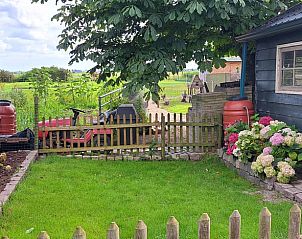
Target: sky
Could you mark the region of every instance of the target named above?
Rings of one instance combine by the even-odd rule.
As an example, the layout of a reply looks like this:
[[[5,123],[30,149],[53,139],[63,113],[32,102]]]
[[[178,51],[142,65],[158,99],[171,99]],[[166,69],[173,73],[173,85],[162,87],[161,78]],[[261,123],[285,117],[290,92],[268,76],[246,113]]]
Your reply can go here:
[[[56,13],[57,7],[54,0],[44,4],[31,4],[31,0],[0,0],[0,69],[3,69],[11,71],[26,71],[35,67],[50,66],[58,66],[64,68],[86,70],[94,66],[92,62],[84,62],[70,66],[68,66],[69,59],[69,53],[62,50],[58,51],[56,47],[59,41],[58,35],[59,35],[63,28],[57,21],[51,21],[51,17]]]
[[[63,28],[57,21],[51,21],[51,17],[57,13],[57,7],[54,0],[43,5],[38,3],[31,4],[31,0],[0,0],[0,69],[12,71],[27,71],[37,67],[48,66],[56,66],[71,69],[87,70],[95,65],[91,62],[82,62],[69,66],[68,63],[70,59],[68,53],[62,50],[58,51],[56,47],[59,41],[58,35],[60,34]],[[186,66],[190,69],[196,68],[196,64],[192,62]]]

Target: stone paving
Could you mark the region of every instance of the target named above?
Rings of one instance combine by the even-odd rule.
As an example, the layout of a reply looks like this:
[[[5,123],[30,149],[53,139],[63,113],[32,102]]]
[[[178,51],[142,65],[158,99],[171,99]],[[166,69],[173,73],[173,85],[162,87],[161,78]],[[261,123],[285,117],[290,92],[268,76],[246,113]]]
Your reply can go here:
[[[237,171],[239,175],[245,178],[254,184],[258,185],[268,190],[274,190],[280,193],[285,197],[289,199],[297,202],[302,204],[302,180],[298,180],[294,181],[290,184],[284,184],[276,182],[275,178],[269,179],[262,179],[257,176],[251,169],[251,163],[243,163],[237,160],[235,160],[233,156],[225,154],[222,149],[218,149],[218,154],[223,163],[228,167],[233,169]]]
[[[2,213],[2,206],[7,202],[9,198],[16,188],[19,182],[23,179],[25,175],[27,170],[32,162],[38,158],[38,152],[36,151],[31,151],[26,157],[26,158],[20,166],[20,168],[13,176],[10,180],[10,181],[6,186],[2,192],[0,194],[0,216]]]

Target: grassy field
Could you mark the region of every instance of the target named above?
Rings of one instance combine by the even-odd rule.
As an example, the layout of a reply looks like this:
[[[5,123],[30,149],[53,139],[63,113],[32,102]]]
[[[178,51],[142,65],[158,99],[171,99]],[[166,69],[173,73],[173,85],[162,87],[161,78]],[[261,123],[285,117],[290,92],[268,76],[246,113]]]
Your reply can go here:
[[[135,161],[122,162],[116,161],[98,161],[74,159],[53,156],[39,161],[32,165],[30,173],[18,188],[11,199],[4,207],[4,216],[0,218],[0,237],[7,235],[12,239],[34,239],[41,230],[47,230],[52,238],[62,239],[70,238],[76,226],[81,225],[86,231],[89,238],[105,238],[106,232],[110,222],[114,221],[120,226],[121,238],[133,238],[136,222],[142,218],[148,226],[148,238],[165,239],[165,227],[169,216],[174,215],[180,223],[180,238],[197,238],[197,222],[203,212],[208,212],[211,218],[211,238],[218,239],[227,238],[228,232],[228,219],[233,210],[238,209],[242,217],[242,239],[249,239],[258,238],[258,218],[260,210],[266,205],[272,213],[272,239],[284,239],[287,235],[288,214],[291,204],[287,202],[278,203],[264,202],[261,196],[253,194],[257,189],[221,164],[217,159],[212,158],[199,162],[177,161],[155,161],[151,162]],[[26,230],[33,228],[32,232],[27,234]]]

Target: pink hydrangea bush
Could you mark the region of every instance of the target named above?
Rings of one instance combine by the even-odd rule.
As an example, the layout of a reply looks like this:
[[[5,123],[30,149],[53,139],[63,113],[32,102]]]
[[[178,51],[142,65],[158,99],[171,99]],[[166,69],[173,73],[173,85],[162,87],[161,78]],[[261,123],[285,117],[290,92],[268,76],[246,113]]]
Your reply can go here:
[[[227,154],[235,156],[239,161],[252,161],[252,170],[256,173],[266,178],[270,178],[275,177],[278,182],[283,183],[289,183],[295,175],[294,167],[300,160],[302,163],[302,133],[299,133],[282,121],[275,120],[269,116],[264,116],[249,126],[236,131],[235,132],[231,125],[231,132],[226,133],[226,150]]]

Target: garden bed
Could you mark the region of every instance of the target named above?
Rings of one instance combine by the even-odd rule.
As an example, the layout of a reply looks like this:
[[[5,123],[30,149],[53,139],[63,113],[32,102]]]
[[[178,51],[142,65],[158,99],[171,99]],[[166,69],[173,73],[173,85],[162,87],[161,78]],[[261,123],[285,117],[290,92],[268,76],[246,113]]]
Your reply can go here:
[[[6,153],[7,157],[7,160],[3,163],[4,165],[4,167],[0,167],[0,192],[3,191],[7,183],[9,183],[9,182],[11,178],[18,170],[23,161],[25,160],[30,151],[18,151],[16,152],[8,152]],[[7,170],[6,171],[5,166],[8,166],[8,164],[11,168],[11,170]]]

